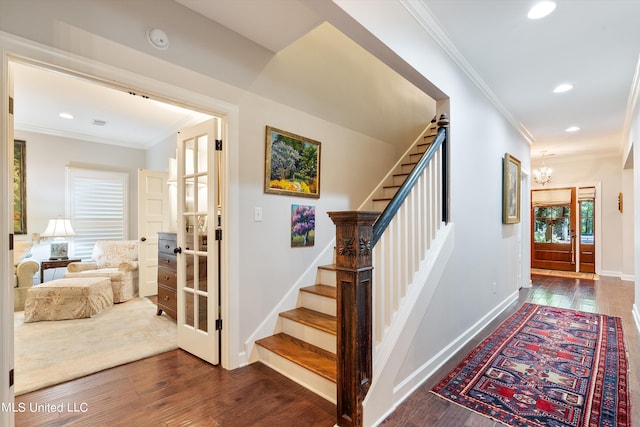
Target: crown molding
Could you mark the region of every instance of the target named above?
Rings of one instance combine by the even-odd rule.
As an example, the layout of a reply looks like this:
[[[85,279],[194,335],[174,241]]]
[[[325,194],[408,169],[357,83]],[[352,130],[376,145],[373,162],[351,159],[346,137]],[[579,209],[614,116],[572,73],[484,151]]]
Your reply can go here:
[[[428,7],[422,0],[400,0],[400,3],[405,7],[418,23],[438,44],[452,59],[458,66],[498,110],[503,116],[518,132],[530,145],[534,143],[535,139],[524,125],[513,116],[509,110],[505,107],[491,88],[482,77],[462,54],[451,40],[444,29],[435,16]]]

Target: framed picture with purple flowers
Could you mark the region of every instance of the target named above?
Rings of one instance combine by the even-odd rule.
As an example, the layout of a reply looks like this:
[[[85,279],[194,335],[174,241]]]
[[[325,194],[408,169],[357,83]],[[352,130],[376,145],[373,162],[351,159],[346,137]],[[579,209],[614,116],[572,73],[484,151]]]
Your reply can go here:
[[[292,204],[291,207],[291,247],[305,247],[314,246],[315,240],[315,206]]]

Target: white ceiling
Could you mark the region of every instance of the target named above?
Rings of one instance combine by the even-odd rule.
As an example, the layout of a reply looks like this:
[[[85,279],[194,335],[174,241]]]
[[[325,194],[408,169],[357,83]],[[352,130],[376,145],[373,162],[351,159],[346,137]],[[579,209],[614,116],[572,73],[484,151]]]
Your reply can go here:
[[[172,135],[182,128],[205,120],[209,116],[135,95],[74,77],[19,63],[12,63],[14,74],[14,121],[16,130],[21,130],[55,135],[87,141],[145,149]],[[59,117],[60,112],[71,114],[74,118],[70,120]],[[93,124],[96,121],[104,121],[104,125]]]
[[[526,15],[534,0],[415,0],[428,9],[439,26],[436,31],[455,46],[453,54],[479,82],[532,138],[532,157],[538,157],[542,151],[552,154],[594,153],[599,154],[622,153],[626,114],[640,47],[640,1],[622,0],[557,0],[558,8],[548,17],[535,21],[528,20]],[[81,80],[52,75],[37,84],[39,71],[34,69],[16,74],[16,127],[32,130],[42,129],[68,133],[87,140],[112,141],[146,147],[168,136],[193,118],[184,112],[170,113],[147,100],[120,92],[107,94],[102,87],[84,87],[79,91],[69,85],[87,85]],[[273,0],[258,2],[251,0],[220,1],[176,0],[180,4],[218,22],[269,50],[294,57],[307,51],[310,59],[319,46],[292,44],[296,40],[317,43],[317,37],[309,37],[309,32],[323,21],[302,2],[291,0]],[[326,86],[317,84],[317,75],[310,75],[308,80],[299,80],[301,69],[296,69],[295,87],[287,93],[282,84],[289,79],[278,69],[265,80],[277,79],[277,85],[268,87],[258,80],[252,90],[294,105],[322,98],[344,109],[361,110],[362,106],[383,105],[378,99],[368,102],[343,92],[356,85],[341,87],[340,102],[331,101]],[[343,61],[339,67],[332,67],[330,61],[346,59],[348,55],[330,57],[314,55],[325,70],[339,70],[346,79],[348,72]],[[345,126],[358,129],[366,125],[376,127],[375,110],[358,117],[359,123]],[[552,94],[553,87],[562,82],[572,83],[575,89],[563,94]],[[76,115],[74,122],[63,122],[56,116],[63,107]],[[566,133],[565,129],[573,124],[582,128],[578,133]],[[101,129],[90,123],[95,119],[108,121]],[[306,100],[299,100],[300,88],[306,88]],[[316,113],[322,118],[326,111]],[[398,111],[397,105],[388,108]]]
[[[546,150],[548,154],[567,154],[588,153],[601,155],[613,152],[623,154],[625,115],[640,51],[640,1],[618,0],[557,0],[557,7],[552,14],[539,20],[528,20],[527,14],[530,7],[538,1],[530,0],[423,0],[455,47],[481,77],[502,104],[526,129],[533,137],[532,158]],[[571,83],[575,88],[571,91],[560,94],[551,93],[559,83]],[[580,131],[573,133],[564,132],[569,126],[580,126]]]

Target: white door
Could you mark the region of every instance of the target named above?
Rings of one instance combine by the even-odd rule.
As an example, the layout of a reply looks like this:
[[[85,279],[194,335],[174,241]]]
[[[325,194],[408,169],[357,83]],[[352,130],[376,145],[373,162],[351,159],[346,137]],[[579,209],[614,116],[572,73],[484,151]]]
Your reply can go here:
[[[158,240],[158,232],[167,231],[169,210],[168,203],[168,188],[167,183],[168,173],[159,171],[138,169],[138,235],[139,253],[138,257],[139,263],[139,295],[143,297],[157,294]]]
[[[216,243],[220,209],[218,152],[216,150],[216,141],[219,137],[221,124],[219,118],[215,118],[181,131],[178,135],[177,147],[178,207],[178,224],[177,237],[179,251],[177,255],[178,278],[177,289],[177,307],[178,346],[183,349],[212,364],[219,364],[219,332],[216,328],[219,309],[218,281],[219,273],[219,247]]]

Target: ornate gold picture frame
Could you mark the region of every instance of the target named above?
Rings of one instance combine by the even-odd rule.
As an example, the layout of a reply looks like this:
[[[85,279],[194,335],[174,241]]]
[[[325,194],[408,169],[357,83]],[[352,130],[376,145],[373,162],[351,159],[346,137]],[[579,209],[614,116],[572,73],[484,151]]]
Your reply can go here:
[[[521,208],[520,204],[521,198],[520,190],[521,170],[521,162],[510,154],[506,153],[503,160],[503,223],[506,224],[520,223],[520,212]]]
[[[315,198],[320,198],[320,142],[268,126],[266,126],[266,158],[264,188],[265,193],[269,193],[304,197]]]
[[[26,142],[21,140],[14,140],[14,222],[14,234],[27,234],[27,229],[26,193]]]

